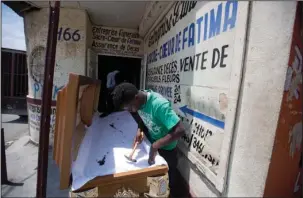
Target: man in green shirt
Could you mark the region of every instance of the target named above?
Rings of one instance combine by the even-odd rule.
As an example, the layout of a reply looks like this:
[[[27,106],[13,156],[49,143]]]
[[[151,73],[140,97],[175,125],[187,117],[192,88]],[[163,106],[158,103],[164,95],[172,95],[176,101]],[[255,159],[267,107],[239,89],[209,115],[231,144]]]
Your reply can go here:
[[[172,196],[176,196],[176,180],[177,162],[178,164],[176,147],[178,139],[184,135],[185,131],[184,126],[177,115],[172,108],[169,101],[159,94],[150,90],[138,90],[133,84],[127,83],[122,83],[117,86],[113,92],[113,102],[115,107],[121,109],[134,113],[138,112],[144,124],[148,130],[147,137],[150,140],[151,144],[148,163],[153,165],[157,152],[167,161],[169,168],[169,185]],[[139,129],[135,141],[139,141],[141,143],[142,139],[140,136],[140,131]]]

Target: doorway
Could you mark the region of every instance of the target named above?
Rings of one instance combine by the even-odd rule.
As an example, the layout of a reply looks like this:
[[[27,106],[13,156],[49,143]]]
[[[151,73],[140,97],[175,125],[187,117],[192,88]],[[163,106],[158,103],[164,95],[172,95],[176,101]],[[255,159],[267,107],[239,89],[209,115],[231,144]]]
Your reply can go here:
[[[105,99],[107,94],[106,83],[107,79],[107,75],[111,72],[116,70],[120,71],[121,77],[126,81],[133,84],[139,89],[140,85],[141,60],[140,58],[135,58],[121,57],[113,56],[99,55],[98,58],[98,79],[101,80],[101,87],[99,100],[98,111],[103,113],[106,108],[106,101]]]

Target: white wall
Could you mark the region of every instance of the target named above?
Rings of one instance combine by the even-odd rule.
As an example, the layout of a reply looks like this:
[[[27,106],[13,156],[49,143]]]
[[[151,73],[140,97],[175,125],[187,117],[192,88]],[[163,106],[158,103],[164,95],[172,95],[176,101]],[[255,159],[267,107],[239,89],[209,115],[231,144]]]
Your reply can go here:
[[[230,165],[227,193],[228,197],[243,196],[258,197],[262,197],[264,192],[265,183],[271,158],[272,151],[284,88],[288,64],[293,27],[297,2],[285,2],[281,1],[273,2],[266,2],[256,1],[251,3],[251,14],[248,33],[247,52],[244,68],[239,108],[235,133],[235,138],[233,152]]]
[[[179,143],[179,147],[184,154],[213,184],[222,193],[225,178],[231,138],[234,122],[242,63],[247,17],[248,2],[195,2],[190,2],[177,2],[160,22],[147,35],[144,40],[144,50],[147,57],[147,86],[163,95],[172,102],[174,108],[182,120],[188,132]],[[183,163],[179,163],[179,169],[187,181],[193,181],[194,173]],[[209,196],[209,194],[200,194],[204,191],[199,184],[192,188],[194,194],[201,196]],[[189,8],[186,13],[182,13],[182,6]]]
[[[184,178],[188,181],[193,195],[202,197],[225,196],[262,196],[267,175],[281,102],[289,52],[292,27],[294,19],[296,2],[243,2],[197,2],[193,9],[188,12],[186,16],[175,24],[171,23],[175,18],[178,8],[174,6],[158,24],[154,25],[144,39],[144,53],[147,57],[147,87],[159,92],[172,102],[175,110],[180,115],[187,130],[187,137],[180,140],[179,147],[183,154],[180,154],[179,169]],[[220,33],[204,40],[204,30],[215,24],[211,19],[211,15],[217,17],[219,12],[222,8]],[[227,56],[223,61],[224,65],[211,67],[213,60],[213,49],[218,48],[222,54],[223,45]],[[198,68],[189,69],[190,59],[183,59],[206,51],[204,65],[201,69],[201,54]],[[182,49],[163,57],[161,50],[176,44],[177,35],[180,31],[181,38],[180,45]],[[223,31],[227,4],[230,4],[230,11],[226,18],[233,18],[230,22],[235,22],[233,26],[227,25],[227,31]],[[164,33],[154,34],[166,19],[171,26]],[[191,23],[195,23],[195,32],[194,45],[189,45]],[[199,34],[197,29],[198,20],[203,15],[200,44],[196,38]],[[216,123],[224,123],[224,128],[206,119],[200,118],[204,115],[216,119]],[[206,139],[199,137],[199,133],[205,136],[207,129],[213,132]],[[193,147],[196,139],[196,144],[198,148]],[[192,119],[194,124],[188,124]],[[210,35],[209,29],[205,31]],[[183,39],[183,35],[185,35],[185,43]],[[198,126],[204,126],[203,130]],[[234,9],[235,15],[231,14]],[[184,31],[185,26],[189,28]],[[204,21],[208,21],[207,26]],[[168,27],[164,25],[164,30]]]
[[[54,85],[52,99],[56,101],[57,91],[67,82],[68,72],[75,72],[83,75],[85,70],[86,46],[86,12],[83,10],[61,8],[60,13],[59,28],[58,32],[62,31],[60,38],[58,37],[56,53],[56,62],[54,78]],[[32,97],[36,99],[41,99],[41,95],[44,69],[44,58],[36,60],[39,65],[37,73],[42,74],[36,79],[32,78],[31,62],[33,58],[32,52],[39,46],[45,49],[46,48],[49,17],[49,8],[43,8],[43,9],[25,14],[24,20],[27,50],[29,66],[29,97]],[[73,35],[74,32],[74,38],[79,41],[74,41],[69,35]],[[68,40],[64,40],[64,34]],[[79,34],[80,38],[77,38]],[[69,28],[69,30],[65,29]]]
[[[68,82],[68,74],[71,72],[83,75],[85,75],[86,65],[86,56],[87,40],[86,36],[87,26],[87,16],[84,10],[61,8],[60,13],[58,37],[56,52],[56,58],[54,75],[52,96],[52,100],[55,101],[59,90]],[[37,11],[26,13],[24,17],[25,28],[26,46],[27,47],[29,79],[28,98],[33,99],[34,103],[42,99],[43,81],[44,77],[45,59],[49,18],[49,8],[44,8]],[[40,105],[34,104],[29,101],[28,106],[29,122],[30,134],[33,141],[38,142],[39,138],[40,112],[33,109],[40,109]],[[51,120],[52,129],[51,130],[51,135],[53,131],[53,126],[55,119],[53,114]],[[55,113],[55,107],[54,107],[52,112]],[[52,144],[52,137],[49,143]]]

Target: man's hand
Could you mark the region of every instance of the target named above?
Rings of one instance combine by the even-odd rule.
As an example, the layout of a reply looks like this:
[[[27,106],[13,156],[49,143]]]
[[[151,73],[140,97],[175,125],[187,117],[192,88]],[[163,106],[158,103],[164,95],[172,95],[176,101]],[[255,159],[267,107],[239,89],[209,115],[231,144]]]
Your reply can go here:
[[[141,144],[143,140],[144,136],[144,133],[140,130],[142,129],[138,129],[137,133],[134,140],[133,145],[134,146],[137,141],[139,145],[140,144]]]
[[[153,143],[150,148],[149,157],[148,161],[149,165],[153,165],[155,162],[155,158],[157,154],[158,149],[154,148]]]
[[[153,143],[154,150],[155,149],[160,149],[162,147],[167,145],[176,140],[177,140],[184,135],[185,131],[183,124],[182,124],[180,120],[176,125],[171,131],[171,132],[167,134],[167,135]]]

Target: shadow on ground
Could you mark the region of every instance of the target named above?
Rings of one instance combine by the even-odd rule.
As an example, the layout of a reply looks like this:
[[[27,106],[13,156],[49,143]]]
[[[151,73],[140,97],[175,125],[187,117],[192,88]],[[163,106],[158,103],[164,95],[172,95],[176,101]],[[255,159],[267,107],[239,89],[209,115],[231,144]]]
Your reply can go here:
[[[3,123],[18,124],[27,124],[28,122],[28,116],[19,116],[19,118],[12,120],[8,121],[4,121]]]

